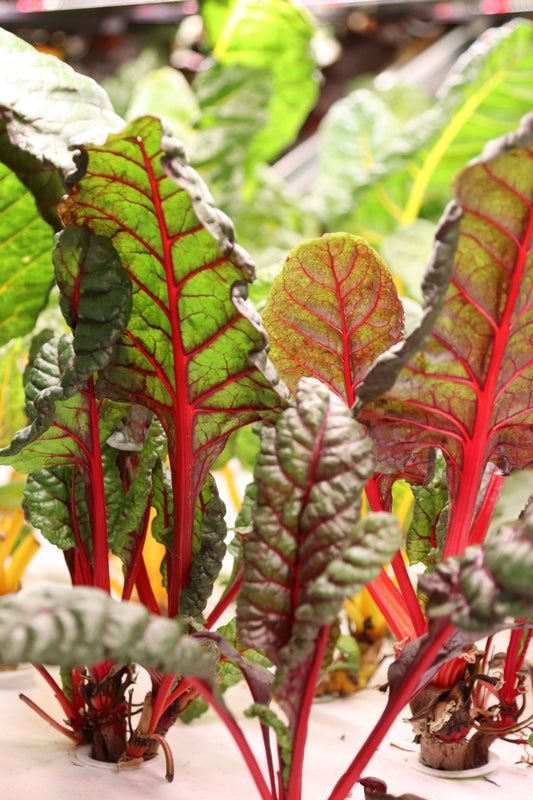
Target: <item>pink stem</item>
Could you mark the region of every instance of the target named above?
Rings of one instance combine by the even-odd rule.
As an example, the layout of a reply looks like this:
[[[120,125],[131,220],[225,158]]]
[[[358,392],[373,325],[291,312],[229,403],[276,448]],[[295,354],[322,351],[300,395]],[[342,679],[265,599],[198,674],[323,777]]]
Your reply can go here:
[[[241,729],[233,717],[216,699],[211,689],[203,682],[197,678],[191,676],[190,680],[191,684],[217,714],[228,730],[235,742],[249,770],[253,780],[258,790],[262,800],[275,800],[274,795],[270,792],[262,774],[256,759]]]
[[[308,731],[309,718],[317,684],[330,631],[330,626],[323,626],[318,639],[310,671],[306,679],[305,688],[300,708],[294,739],[289,782],[287,800],[301,800],[302,792],[302,782],[303,764]]]
[[[102,465],[98,419],[98,410],[94,393],[94,380],[91,376],[89,383],[89,390],[87,394],[89,402],[91,434],[91,472],[90,477],[92,488],[93,536],[94,582],[95,587],[102,589],[110,594],[110,584],[107,525],[103,470]]]
[[[69,730],[56,721],[33,701],[24,694],[19,694],[19,698],[56,730],[69,738],[78,744],[80,744],[84,739],[83,735],[74,733],[75,732]]]
[[[496,504],[500,496],[502,486],[505,479],[504,475],[496,470],[492,475],[480,509],[473,522],[469,538],[469,545],[480,544],[484,541],[495,510]]]
[[[415,668],[406,676],[401,688],[395,696],[390,697],[386,707],[372,731],[344,774],[336,784],[328,800],[346,800],[353,786],[361,777],[363,771],[378,748],[395,719],[419,688],[420,681],[425,672],[431,665],[455,629],[452,625],[448,624],[437,634],[434,640],[430,642]]]
[[[244,566],[237,573],[230,586],[226,590],[209,615],[207,619],[206,627],[209,631],[214,626],[221,616],[237,596],[241,587],[244,575]]]
[[[149,727],[149,733],[153,734],[161,717],[172,701],[169,698],[170,693],[177,676],[177,672],[173,674],[164,675],[159,686],[158,686],[155,697],[153,700],[152,711]]]
[[[392,561],[392,567],[399,586],[400,591],[405,601],[412,622],[416,631],[416,639],[427,632],[427,623],[420,607],[419,602],[408,574],[404,560],[401,551],[398,551]]]

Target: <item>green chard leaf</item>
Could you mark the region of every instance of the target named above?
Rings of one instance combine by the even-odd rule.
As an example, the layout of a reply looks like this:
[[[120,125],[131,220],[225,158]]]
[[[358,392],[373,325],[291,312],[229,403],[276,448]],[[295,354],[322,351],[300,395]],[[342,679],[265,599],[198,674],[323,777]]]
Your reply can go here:
[[[132,296],[131,281],[127,272],[123,269],[118,255],[107,238],[95,235],[84,229],[67,227],[58,235],[53,255],[57,282],[60,292],[60,307],[64,317],[74,333],[73,346],[76,357],[72,364],[73,375],[63,378],[63,386],[68,379],[74,384],[86,380],[109,363],[116,341],[126,327],[132,309]]]
[[[212,593],[214,583],[220,572],[226,551],[225,538],[226,534],[225,513],[225,506],[219,496],[215,481],[212,475],[208,475],[198,499],[193,536],[193,555],[190,572],[190,582],[181,595],[179,608],[180,614],[192,616],[199,616],[204,610],[208,600]]]
[[[270,415],[283,403],[274,385],[278,377],[267,358],[266,337],[257,314],[245,298],[253,272],[245,252],[235,244],[233,229],[226,216],[214,208],[205,184],[187,163],[181,145],[162,133],[160,120],[147,116],[135,121],[119,135],[111,135],[106,145],[87,148],[87,172],[61,205],[62,220],[111,239],[133,284],[132,312],[125,332],[116,344],[111,364],[100,373],[98,391],[103,395],[143,405],[158,416],[168,438],[174,502],[174,536],[169,565],[170,615],[177,613],[179,598],[188,581],[192,546],[191,541],[195,504],[207,474],[234,429]]]
[[[272,92],[271,74],[266,70],[253,69],[240,63],[227,65],[214,63],[199,74],[194,85],[201,112],[201,117],[187,143],[187,151],[192,164],[218,192],[238,190],[247,178],[251,177],[256,162],[250,160],[256,135],[266,126],[268,119],[267,109]]]
[[[467,544],[483,475],[489,461],[505,474],[533,463],[530,432],[533,416],[530,388],[533,367],[530,355],[531,301],[533,174],[533,115],[527,116],[518,132],[489,144],[481,157],[472,162],[458,177],[455,190],[462,216],[451,282],[445,295],[443,308],[425,347],[411,359],[387,394],[366,406],[360,417],[370,425],[378,461],[385,472],[398,472],[418,452],[437,446],[446,457],[452,531],[447,538],[445,555],[459,554]]]
[[[249,152],[249,160],[255,163],[270,162],[287,146],[293,142],[318,97],[318,85],[315,75],[315,64],[311,54],[310,42],[314,33],[314,26],[310,17],[302,10],[283,0],[233,0],[222,7],[218,1],[207,0],[202,9],[214,47],[213,56],[222,65],[237,64],[270,72],[274,89],[268,108],[268,123],[255,138]]]
[[[324,382],[351,407],[354,402],[358,387],[376,358],[399,340],[403,322],[403,308],[387,265],[362,238],[343,233],[334,233],[302,244],[291,251],[280,274],[273,281],[263,316],[263,320],[271,342],[271,357],[283,380],[293,392],[302,376],[313,376]]]
[[[5,664],[29,661],[70,668],[93,665],[106,660],[122,663],[134,662],[170,673],[176,672],[197,677],[214,687],[217,671],[217,661],[205,646],[188,635],[179,622],[150,614],[141,604],[118,603],[103,591],[87,587],[63,587],[56,586],[32,591],[23,591],[0,599],[0,662]]]
[[[32,196],[9,168],[0,162],[0,347],[12,338],[22,336],[33,330],[38,315],[45,305],[54,280],[50,254],[52,243],[50,228],[41,218]]]
[[[255,474],[257,490],[253,530],[245,544],[245,574],[237,605],[239,639],[247,645],[262,649],[278,667],[274,693],[293,721],[305,684],[305,677],[320,629],[334,622],[343,598],[373,578],[399,545],[399,537],[389,537],[388,552],[377,568],[373,562],[379,550],[380,532],[374,529],[374,541],[362,540],[357,525],[360,513],[362,489],[373,471],[372,447],[363,429],[353,418],[346,404],[315,379],[305,378],[299,383],[294,406],[283,412],[275,428],[265,428]],[[344,567],[344,555],[349,562],[351,547],[359,551],[348,567]],[[333,572],[327,571],[337,559]]]
[[[376,246],[397,227],[410,225],[420,216],[437,220],[449,199],[449,183],[452,176],[481,151],[486,141],[515,129],[523,115],[529,112],[533,104],[533,24],[527,19],[517,18],[498,28],[486,31],[458,61],[439,92],[434,107],[416,117],[400,131],[400,135],[391,139],[387,147],[378,151],[376,166],[358,179],[356,163],[349,173],[354,177],[351,198],[346,197],[346,166],[343,160],[323,162],[323,183],[328,185],[328,198],[335,197],[335,187],[338,183],[340,204],[332,200],[330,217],[327,201],[323,203],[326,227],[360,233]],[[353,123],[352,128],[358,131],[362,124],[360,120]]]

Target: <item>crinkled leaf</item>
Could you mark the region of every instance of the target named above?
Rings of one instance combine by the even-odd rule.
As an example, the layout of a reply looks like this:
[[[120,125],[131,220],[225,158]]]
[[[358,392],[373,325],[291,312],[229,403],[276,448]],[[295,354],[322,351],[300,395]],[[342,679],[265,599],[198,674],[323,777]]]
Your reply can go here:
[[[309,593],[316,598],[316,603],[336,601],[340,602],[347,597],[355,595],[378,575],[383,565],[390,561],[401,545],[400,532],[396,516],[385,512],[370,512],[361,519],[352,533],[353,543],[345,547],[339,557],[332,560],[323,574],[314,581],[309,588]]]
[[[447,616],[458,628],[478,634],[489,634],[507,625],[514,620],[531,616],[533,612],[533,506],[530,502],[517,526],[502,526],[488,536],[484,544],[467,548],[463,556],[446,559],[431,575],[422,577],[419,588],[428,598],[427,611],[430,619],[438,620]]]
[[[71,337],[67,335],[60,340],[52,339],[44,344],[33,364],[26,387],[26,405],[31,423],[15,435],[10,445],[1,451],[1,461],[27,473],[45,467],[53,467],[59,464],[77,464],[92,471],[90,464],[98,471],[100,453],[95,450],[95,441],[103,442],[114,430],[125,410],[125,406],[106,400],[96,401],[92,380],[81,385],[77,394],[72,393],[73,386],[66,399],[61,379],[70,368],[74,354]]]
[[[2,88],[2,103],[0,114],[5,122],[11,143],[20,150],[38,159],[45,168],[54,167],[65,177],[75,168],[73,145],[81,142],[102,141],[110,131],[118,131],[124,123],[114,113],[106,93],[91,78],[77,73],[69,66],[51,55],[40,53],[32,46],[5,30],[0,30],[0,84]]]
[[[133,307],[130,320],[109,367],[101,374],[100,391],[144,405],[158,416],[168,437],[175,509],[175,534],[170,563],[170,613],[175,615],[182,589],[187,585],[191,554],[192,519],[198,495],[206,475],[232,430],[271,413],[281,403],[271,384],[278,379],[266,358],[266,336],[255,312],[244,298],[251,271],[246,255],[235,243],[230,221],[214,208],[206,186],[187,163],[180,144],[162,135],[160,120],[147,117],[134,122],[120,135],[112,135],[105,146],[89,148],[87,174],[74,188],[72,195],[62,203],[63,220],[110,238],[133,283]]]
[[[138,407],[134,407],[128,411],[128,419],[129,427],[143,428],[143,437],[140,443],[140,450],[132,455],[132,451],[124,451],[121,455],[113,450],[115,460],[122,459],[121,471],[127,473],[129,478],[126,493],[116,490],[121,496],[120,510],[116,518],[113,522],[115,551],[119,556],[124,557],[123,548],[128,548],[128,537],[143,523],[153,488],[153,469],[158,465],[166,450],[166,439],[160,425],[156,419],[149,421],[142,416],[140,421],[135,419],[136,411],[146,412]],[[116,433],[107,439],[107,443],[116,442]],[[124,428],[120,431],[124,436]]]
[[[63,376],[63,385],[68,379],[74,383],[87,380],[110,361],[115,343],[126,327],[132,307],[131,294],[131,281],[109,239],[92,234],[87,230],[68,226],[57,238],[53,256],[55,267],[56,281],[60,291],[60,307],[67,322],[73,331],[73,346],[76,357],[72,364],[73,376]]]
[[[16,593],[0,600],[0,659],[2,663],[19,663],[27,661],[74,668],[84,664],[89,666],[108,660],[118,663],[135,662],[169,673],[177,672],[197,677],[212,685],[216,676],[216,662],[201,644],[185,633],[179,622],[151,615],[142,605],[116,602],[104,592],[88,587],[67,588],[55,586],[43,589]]]
[[[179,607],[180,614],[194,616],[199,616],[204,610],[208,600],[212,593],[214,583],[220,572],[226,551],[225,538],[226,534],[225,513],[225,506],[220,497],[213,477],[209,475],[200,494],[198,500],[193,541],[193,556],[190,571],[190,582],[181,595]]]
[[[258,703],[254,703],[244,711],[246,717],[259,719],[262,724],[271,728],[274,730],[278,747],[282,778],[284,787],[288,788],[292,758],[293,742],[293,738],[291,730],[269,706]]]
[[[0,118],[0,161],[15,174],[21,183],[33,195],[34,201],[41,216],[54,230],[60,230],[61,224],[58,216],[57,207],[59,202],[64,193],[64,188],[58,173],[53,167],[45,166],[39,158],[18,148],[10,142],[5,121]]]
[[[419,486],[413,486],[412,490],[415,500],[413,508],[413,517],[407,534],[406,547],[407,556],[411,564],[422,563],[427,567],[432,563],[441,560],[440,546],[442,542],[442,532],[446,530],[448,513],[448,494],[446,478],[446,464],[441,455],[437,461],[434,476],[430,482]]]
[[[213,3],[207,0],[203,13],[216,40],[213,55],[222,64],[240,64],[250,67],[269,70],[272,76],[274,91],[268,107],[269,122],[254,140],[251,150],[250,158],[257,163],[271,161],[288,145],[293,142],[300,128],[316,101],[318,94],[318,85],[314,75],[315,64],[311,55],[310,44],[314,31],[312,20],[302,9],[282,0],[234,0],[226,5],[227,14],[223,18],[219,3],[215,0],[215,17],[211,10]]]
[[[460,553],[466,544],[485,465],[490,461],[505,472],[528,465],[533,459],[530,434],[533,412],[530,386],[533,373],[529,343],[532,322],[531,289],[533,214],[533,115],[524,118],[520,131],[488,145],[484,154],[461,173],[456,183],[456,194],[463,211],[451,282],[445,297],[443,308],[426,346],[409,362],[388,394],[365,409],[362,417],[370,422],[380,461],[391,472],[413,457],[417,450],[433,445],[442,449],[448,463],[448,483],[455,521],[454,536],[448,540],[446,554]]]
[[[44,307],[53,284],[53,270],[50,258],[52,241],[50,228],[42,219],[35,205],[34,199],[10,169],[0,163],[0,346],[15,337],[22,336],[33,330],[37,316]]]
[[[343,596],[349,593],[353,586],[336,587],[331,591],[326,573],[331,563],[353,545],[358,551],[358,578],[374,578],[374,570],[365,561],[372,562],[371,552],[362,554],[366,545],[358,541],[356,525],[360,515],[361,492],[373,469],[372,449],[363,428],[353,419],[346,404],[315,379],[305,378],[300,383],[293,406],[282,414],[275,428],[265,428],[262,433],[261,449],[256,468],[257,497],[253,530],[245,544],[245,577],[238,599],[239,638],[248,645],[260,648],[278,667],[276,697],[287,704],[287,710],[292,714],[305,685],[306,661],[312,654],[320,628],[334,622]]]
[[[344,233],[326,235],[298,246],[289,254],[282,272],[274,279],[263,316],[264,323],[272,344],[271,357],[282,378],[294,392],[300,377],[311,375],[322,380],[352,407],[357,388],[376,358],[399,340],[403,321],[403,309],[390,273],[385,263],[363,239]]]
[[[90,558],[92,553],[91,538],[91,523],[86,494],[86,487],[79,470],[74,469],[70,466],[51,467],[37,470],[29,474],[24,492],[24,508],[33,526],[39,530],[47,540],[62,550],[78,547]]]

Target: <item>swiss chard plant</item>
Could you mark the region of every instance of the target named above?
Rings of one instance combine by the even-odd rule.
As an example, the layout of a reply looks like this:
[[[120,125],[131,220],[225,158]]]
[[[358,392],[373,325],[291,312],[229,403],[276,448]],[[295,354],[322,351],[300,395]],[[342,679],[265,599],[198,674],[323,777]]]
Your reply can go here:
[[[533,120],[526,116],[519,132],[496,142],[458,175],[454,197],[439,225],[422,287],[423,305],[419,322],[405,335],[403,307],[386,263],[359,235],[332,233],[295,247],[273,284],[262,320],[245,295],[254,270],[227,220],[159,117],[143,116],[126,124],[114,112],[100,87],[3,32],[1,147],[4,200],[2,341],[7,355],[38,325],[24,374],[25,408],[21,424],[20,393],[14,395],[15,429],[0,454],[1,461],[29,474],[24,504],[29,518],[64,552],[74,589],[14,594],[0,604],[1,660],[60,665],[60,686],[42,665],[38,667],[58,696],[69,727],[58,726],[77,742],[90,741],[97,758],[123,762],[149,758],[163,745],[172,771],[164,733],[198,696],[209,702],[233,735],[263,800],[300,800],[307,729],[315,687],[334,646],[342,600],[368,584],[404,649],[389,671],[389,698],[383,715],[328,798],[346,798],[396,716],[410,700],[423,739],[419,697],[432,709],[445,671],[455,669],[467,714],[497,694],[498,711],[484,718],[480,751],[490,739],[518,729],[524,688],[523,668],[533,609],[533,563],[531,506],[515,524],[487,533],[505,473],[528,467],[532,460],[529,337],[533,171]],[[210,471],[234,430],[254,423],[262,429],[254,482],[240,520],[239,553],[232,578],[219,604],[204,617],[225,548],[224,512]],[[219,691],[229,665],[243,673],[265,744],[265,773]],[[407,551],[430,568],[416,594],[404,564],[397,518],[390,512],[392,484],[399,479],[412,483],[417,502]],[[476,638],[512,627],[503,681],[494,681],[479,660],[464,669]],[[131,736],[126,693],[135,663],[147,669],[153,685]],[[148,577],[144,544],[152,535],[164,546],[165,609],[161,608]],[[111,597],[109,551],[122,562],[121,604]],[[221,610],[237,597],[237,624],[213,630]],[[391,562],[398,585],[381,568]]]

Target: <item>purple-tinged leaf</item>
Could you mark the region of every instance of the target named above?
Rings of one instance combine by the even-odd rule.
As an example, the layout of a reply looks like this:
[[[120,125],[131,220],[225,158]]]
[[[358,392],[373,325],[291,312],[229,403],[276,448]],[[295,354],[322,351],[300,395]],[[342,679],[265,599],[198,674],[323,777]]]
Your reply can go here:
[[[390,273],[384,261],[362,238],[343,233],[334,233],[303,243],[291,251],[280,274],[273,281],[263,316],[263,320],[271,342],[271,357],[283,380],[295,392],[300,377],[311,376],[323,381],[352,407],[358,387],[376,358],[398,341],[403,326],[403,309]]]
[[[452,526],[445,548],[446,556],[461,553],[468,542],[482,476],[489,460],[505,473],[533,462],[530,428],[533,423],[533,361],[531,357],[533,238],[533,114],[525,118],[519,132],[491,143],[481,157],[469,165],[458,177],[455,192],[463,213],[452,278],[441,314],[424,349],[409,362],[388,395],[366,407],[361,417],[370,424],[380,464],[388,471],[399,471],[413,454],[434,445],[442,449],[448,464],[448,485],[452,503]]]
[[[117,348],[112,363],[101,376],[100,390],[119,399],[127,399],[146,406],[158,416],[168,437],[174,499],[174,538],[169,565],[169,614],[177,613],[181,592],[187,586],[192,555],[191,540],[195,503],[208,471],[234,429],[270,415],[282,403],[272,384],[278,379],[266,356],[266,336],[255,312],[245,299],[252,271],[245,253],[234,243],[232,224],[214,206],[204,183],[187,163],[180,144],[163,135],[159,119],[147,117],[134,121],[122,134],[110,136],[106,146],[87,148],[87,172],[59,209],[64,221],[110,238],[133,284],[133,308],[128,327]]]
[[[373,540],[362,541],[357,526],[360,513],[362,489],[373,471],[372,448],[363,428],[354,420],[346,404],[316,379],[305,378],[299,383],[294,406],[283,412],[275,428],[265,428],[262,433],[261,450],[256,467],[257,499],[254,511],[253,530],[245,544],[245,574],[237,605],[239,638],[248,645],[262,649],[278,668],[275,693],[292,721],[296,719],[319,632],[334,622],[343,598],[374,577],[398,546],[398,538],[388,536],[390,547],[377,567],[372,562],[382,532],[375,530]],[[333,560],[338,568],[329,573]]]

